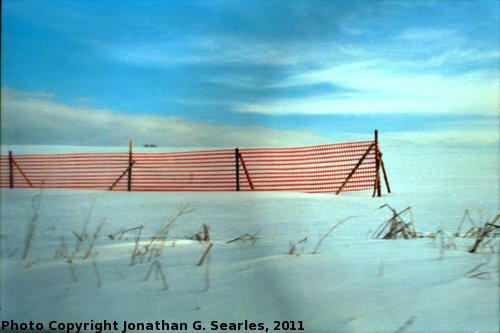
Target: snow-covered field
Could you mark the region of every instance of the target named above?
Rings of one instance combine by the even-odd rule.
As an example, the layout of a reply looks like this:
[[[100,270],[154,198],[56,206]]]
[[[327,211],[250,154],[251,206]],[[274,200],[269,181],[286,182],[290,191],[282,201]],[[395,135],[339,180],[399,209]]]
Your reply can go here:
[[[393,192],[374,199],[369,191],[336,195],[315,195],[295,193],[120,193],[85,191],[2,189],[1,194],[1,316],[5,331],[12,330],[12,325],[32,322],[45,330],[99,332],[104,321],[121,332],[125,324],[167,322],[170,329],[159,327],[158,331],[174,331],[176,323],[187,323],[187,331],[195,332],[199,321],[210,332],[223,332],[239,326],[239,332],[262,328],[272,333],[278,321],[284,331],[302,328],[304,332],[499,332],[498,238],[474,254],[466,252],[475,243],[472,238],[451,238],[467,208],[477,225],[491,221],[499,211],[498,148],[438,148],[389,145],[382,149]],[[392,215],[388,209],[376,209],[387,203],[399,211],[411,205],[417,229],[423,236],[443,230],[444,236],[411,240],[378,240],[371,237],[376,228]],[[120,231],[143,225],[138,251],[144,247],[154,234],[186,204],[189,211],[170,226],[165,246],[153,264],[146,259],[131,266],[137,232],[131,230],[118,239]],[[204,223],[210,226],[213,247],[202,266],[196,266],[209,244],[189,239],[201,230]],[[34,222],[34,231],[27,258],[23,257],[30,221]],[[322,241],[317,254],[312,254],[322,236],[333,226],[349,217]],[[253,241],[229,241],[246,234],[257,236]],[[476,277],[468,273],[479,265]],[[46,147],[35,152],[50,152],[50,147]],[[65,147],[59,147],[51,152],[65,151]],[[466,222],[461,231],[472,227]],[[294,244],[294,255],[289,253]]]

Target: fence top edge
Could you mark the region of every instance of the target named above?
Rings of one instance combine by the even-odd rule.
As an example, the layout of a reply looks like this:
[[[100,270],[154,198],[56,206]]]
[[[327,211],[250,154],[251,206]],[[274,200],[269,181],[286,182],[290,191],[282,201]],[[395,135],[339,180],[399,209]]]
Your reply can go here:
[[[302,150],[312,149],[331,148],[353,145],[357,145],[361,146],[371,144],[375,141],[373,140],[368,140],[364,141],[357,141],[304,146],[288,147],[248,147],[238,148],[241,152],[264,151],[279,151]],[[27,153],[20,154],[16,154],[15,151],[12,151],[14,158],[39,157],[39,158],[55,156],[62,157],[90,157],[94,156],[99,157],[105,157],[109,156],[114,157],[124,157],[129,155],[129,152],[89,152],[67,153],[47,153],[39,154],[35,153],[31,154]],[[216,153],[225,154],[234,152],[235,148],[224,148],[222,149],[187,150],[179,151],[156,151],[146,152],[140,151],[134,152],[134,155],[143,155],[166,154],[178,155],[198,153],[203,154]],[[9,153],[6,154],[0,154],[1,159],[9,159]]]

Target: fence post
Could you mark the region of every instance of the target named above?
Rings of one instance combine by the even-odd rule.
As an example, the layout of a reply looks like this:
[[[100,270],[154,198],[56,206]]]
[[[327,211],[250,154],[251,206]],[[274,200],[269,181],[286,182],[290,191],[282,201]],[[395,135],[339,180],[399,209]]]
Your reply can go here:
[[[239,149],[237,148],[235,148],[235,156],[236,174],[236,191],[240,191],[239,176]]]
[[[380,153],[380,162],[381,168],[383,173],[386,186],[388,193],[391,193],[391,191],[387,175],[384,164],[383,160],[382,153]]]
[[[380,169],[380,153],[378,139],[378,130],[375,130],[375,153],[376,173],[375,188],[378,197],[381,197],[381,190]]]
[[[9,151],[9,180],[10,184],[9,184],[10,189],[13,189],[14,187],[13,170],[13,156],[12,151]]]
[[[133,157],[133,141],[131,140],[129,144],[129,157],[128,170],[128,174],[127,191],[129,192],[131,191],[132,179],[132,175]]]

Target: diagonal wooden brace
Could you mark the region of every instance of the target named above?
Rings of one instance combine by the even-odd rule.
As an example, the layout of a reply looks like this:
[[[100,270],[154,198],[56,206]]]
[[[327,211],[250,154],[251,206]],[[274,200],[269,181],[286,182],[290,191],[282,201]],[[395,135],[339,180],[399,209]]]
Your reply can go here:
[[[23,171],[12,157],[12,162],[15,167],[16,167],[23,177],[28,184],[31,189],[33,186],[26,174]]]
[[[375,147],[375,143],[372,143],[353,169],[336,192],[337,195],[341,192],[343,188],[354,174],[359,167],[366,158],[372,149]]]
[[[251,180],[249,173],[247,169],[244,161],[242,157],[241,153],[239,153],[239,158],[243,167],[246,177],[252,191],[254,190],[254,186]]]
[[[131,166],[127,167],[125,170],[118,178],[109,188],[108,190],[111,191],[118,183],[129,171],[133,166],[135,163],[135,159],[133,162],[132,160]]]

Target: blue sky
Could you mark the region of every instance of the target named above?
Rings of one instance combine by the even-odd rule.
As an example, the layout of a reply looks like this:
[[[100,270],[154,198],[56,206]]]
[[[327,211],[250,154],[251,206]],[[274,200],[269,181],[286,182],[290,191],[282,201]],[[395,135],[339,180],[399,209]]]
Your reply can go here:
[[[2,6],[2,141],[6,144],[36,144],[122,145],[132,138],[140,144],[151,142],[169,146],[232,146],[308,144],[370,137],[375,127],[389,137],[448,141],[460,140],[472,143],[498,143],[500,12],[500,1],[154,1],[37,1],[3,0]]]

